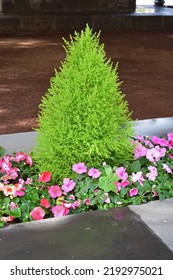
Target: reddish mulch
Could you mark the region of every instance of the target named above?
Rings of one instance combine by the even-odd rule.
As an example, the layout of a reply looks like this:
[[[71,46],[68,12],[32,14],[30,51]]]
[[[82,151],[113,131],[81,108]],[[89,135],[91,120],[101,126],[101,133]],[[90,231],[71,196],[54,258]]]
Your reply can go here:
[[[105,47],[108,57],[111,57],[114,63],[119,62],[119,76],[121,81],[123,81],[122,90],[126,95],[126,99],[129,103],[130,110],[133,111],[133,119],[141,119],[173,116],[173,31],[158,31],[154,30],[146,31],[123,31],[106,32],[102,33],[101,37],[101,41],[105,43]],[[26,37],[0,37],[0,134],[30,131],[37,125],[38,106],[42,97],[49,87],[49,81],[54,72],[54,68],[58,68],[65,55],[62,45],[62,36],[68,38],[68,34],[61,34],[63,35]]]

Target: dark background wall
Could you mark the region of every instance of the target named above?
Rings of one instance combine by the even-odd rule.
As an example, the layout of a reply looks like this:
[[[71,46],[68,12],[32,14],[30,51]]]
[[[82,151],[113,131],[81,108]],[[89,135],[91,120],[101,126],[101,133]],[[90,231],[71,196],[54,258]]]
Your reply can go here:
[[[10,13],[14,13],[32,12],[43,13],[70,12],[110,12],[131,12],[135,11],[136,4],[136,0],[3,0],[2,4],[2,8],[3,12]]]

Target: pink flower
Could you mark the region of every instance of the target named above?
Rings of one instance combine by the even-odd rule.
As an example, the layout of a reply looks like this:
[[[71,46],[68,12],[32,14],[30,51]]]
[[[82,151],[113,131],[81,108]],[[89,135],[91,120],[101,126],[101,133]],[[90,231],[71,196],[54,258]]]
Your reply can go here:
[[[33,179],[31,178],[27,178],[27,181],[26,179],[25,184],[29,185],[32,184]]]
[[[123,187],[123,188],[131,184],[130,183],[128,180],[123,180],[121,183],[121,187]]]
[[[20,153],[16,153],[16,155],[14,159],[16,162],[21,162],[19,161],[25,160],[26,156],[23,152],[18,152]]]
[[[51,197],[54,198],[61,197],[62,195],[62,191],[58,185],[54,185],[50,187],[49,186],[49,191],[48,191]]]
[[[144,137],[140,135],[138,135],[137,138],[140,142],[144,142]]]
[[[51,179],[51,172],[46,171],[42,173],[39,177],[38,182],[49,182]]]
[[[31,166],[32,166],[33,162],[31,157],[28,155],[26,155],[26,163]]]
[[[109,204],[111,201],[109,197],[108,193],[104,193],[104,194],[106,197],[104,201],[105,203]]]
[[[1,171],[3,174],[5,171],[8,175],[10,173],[12,166],[13,165],[9,162],[3,161],[1,167]]]
[[[74,195],[70,195],[69,197],[71,200],[75,200],[75,199]]]
[[[164,168],[167,172],[168,173],[172,174],[173,173],[171,169],[168,165],[163,163],[162,166],[163,166],[163,170]]]
[[[143,181],[145,181],[144,177],[143,179],[142,171],[136,173],[132,173],[132,174],[131,178],[133,183],[137,181],[139,182],[139,184],[143,186]]]
[[[4,216],[0,218],[1,221],[6,222],[11,222],[15,219],[14,218],[13,216],[8,216],[6,217]]]
[[[49,203],[48,199],[44,198],[42,198],[40,202],[40,205],[46,208],[49,208],[50,207],[50,203]]]
[[[90,204],[90,198],[88,198],[84,200],[84,203],[89,206]]]
[[[165,139],[164,138],[160,138],[156,136],[153,136],[152,138],[152,142],[157,145],[163,146],[164,147],[168,147],[169,142]]]
[[[45,211],[39,206],[37,207],[35,207],[30,213],[31,217],[35,220],[39,220],[43,219],[45,215]]]
[[[16,192],[16,189],[14,185],[4,185],[2,190],[3,190],[5,196],[9,196],[10,195],[14,196]]]
[[[152,166],[149,166],[148,168],[150,171],[150,173],[147,173],[146,176],[149,180],[154,181],[158,175],[157,168]]]
[[[20,197],[25,195],[26,188],[25,190],[25,188],[22,184],[18,183],[16,184],[15,185],[16,188],[15,197],[18,196]]]
[[[75,201],[75,202],[71,204],[71,206],[74,210],[77,206],[77,208],[80,207],[81,204],[80,200],[79,200]]]
[[[168,138],[169,141],[173,141],[173,133],[169,133],[167,134]]]
[[[21,177],[18,182],[20,183],[18,184],[24,185],[25,182]]]
[[[130,190],[129,193],[130,197],[136,196],[138,193],[138,189],[136,188],[134,188]]]
[[[165,156],[166,152],[166,148],[160,148],[160,146],[156,146],[155,148],[148,149],[146,154],[146,158],[150,161],[152,162],[156,162],[160,160],[160,158]]]
[[[153,197],[158,196],[158,194],[159,193],[155,192],[155,186],[153,186],[152,189]]]
[[[120,167],[116,169],[116,174],[117,174],[119,179],[124,180],[126,180],[128,177],[128,173],[126,173],[126,169],[124,167]]]
[[[65,216],[68,215],[69,211],[70,210],[66,207],[62,206],[56,206],[52,207],[52,213],[54,214],[54,218],[55,217]]]
[[[68,178],[64,178],[63,182],[62,189],[65,193],[67,193],[74,189],[74,188],[76,185],[76,183],[72,180],[71,180]]]
[[[16,208],[18,208],[18,206],[13,202],[11,202],[10,205],[10,210],[12,210]]]
[[[19,169],[18,170],[15,166],[14,168],[11,168],[10,173],[11,178],[14,180],[18,177],[18,173]]]
[[[79,174],[82,174],[87,172],[87,168],[84,163],[80,162],[81,163],[75,164],[73,165],[72,168],[73,171]]]
[[[150,140],[144,140],[145,145],[148,145],[151,149],[153,146],[153,145]]]
[[[101,174],[101,173],[98,169],[92,168],[88,171],[88,175],[93,178],[99,178]]]
[[[136,159],[140,157],[145,156],[147,151],[147,147],[146,149],[140,142],[135,148],[134,153],[134,158]]]

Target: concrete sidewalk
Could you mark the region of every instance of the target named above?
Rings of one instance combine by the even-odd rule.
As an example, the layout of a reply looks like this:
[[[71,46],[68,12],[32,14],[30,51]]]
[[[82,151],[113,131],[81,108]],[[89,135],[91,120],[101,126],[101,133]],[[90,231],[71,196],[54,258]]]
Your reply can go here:
[[[96,211],[76,214],[59,218],[54,218],[26,223],[11,225],[5,228],[0,228],[0,260],[82,260],[173,260],[173,219],[172,215],[173,209],[173,199],[168,199],[163,201],[158,201],[136,206],[114,208],[107,211]]]

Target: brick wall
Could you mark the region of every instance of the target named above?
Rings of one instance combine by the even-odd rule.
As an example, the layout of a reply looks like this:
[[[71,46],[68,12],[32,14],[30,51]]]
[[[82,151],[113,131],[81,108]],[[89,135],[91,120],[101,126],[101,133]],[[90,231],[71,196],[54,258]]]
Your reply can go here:
[[[57,12],[61,13],[86,12],[90,13],[99,12],[114,12],[118,13],[125,12],[131,12],[135,11],[136,0],[2,0],[2,8],[3,12],[10,13],[29,13],[27,12],[35,13],[33,12],[42,13],[57,13]]]

